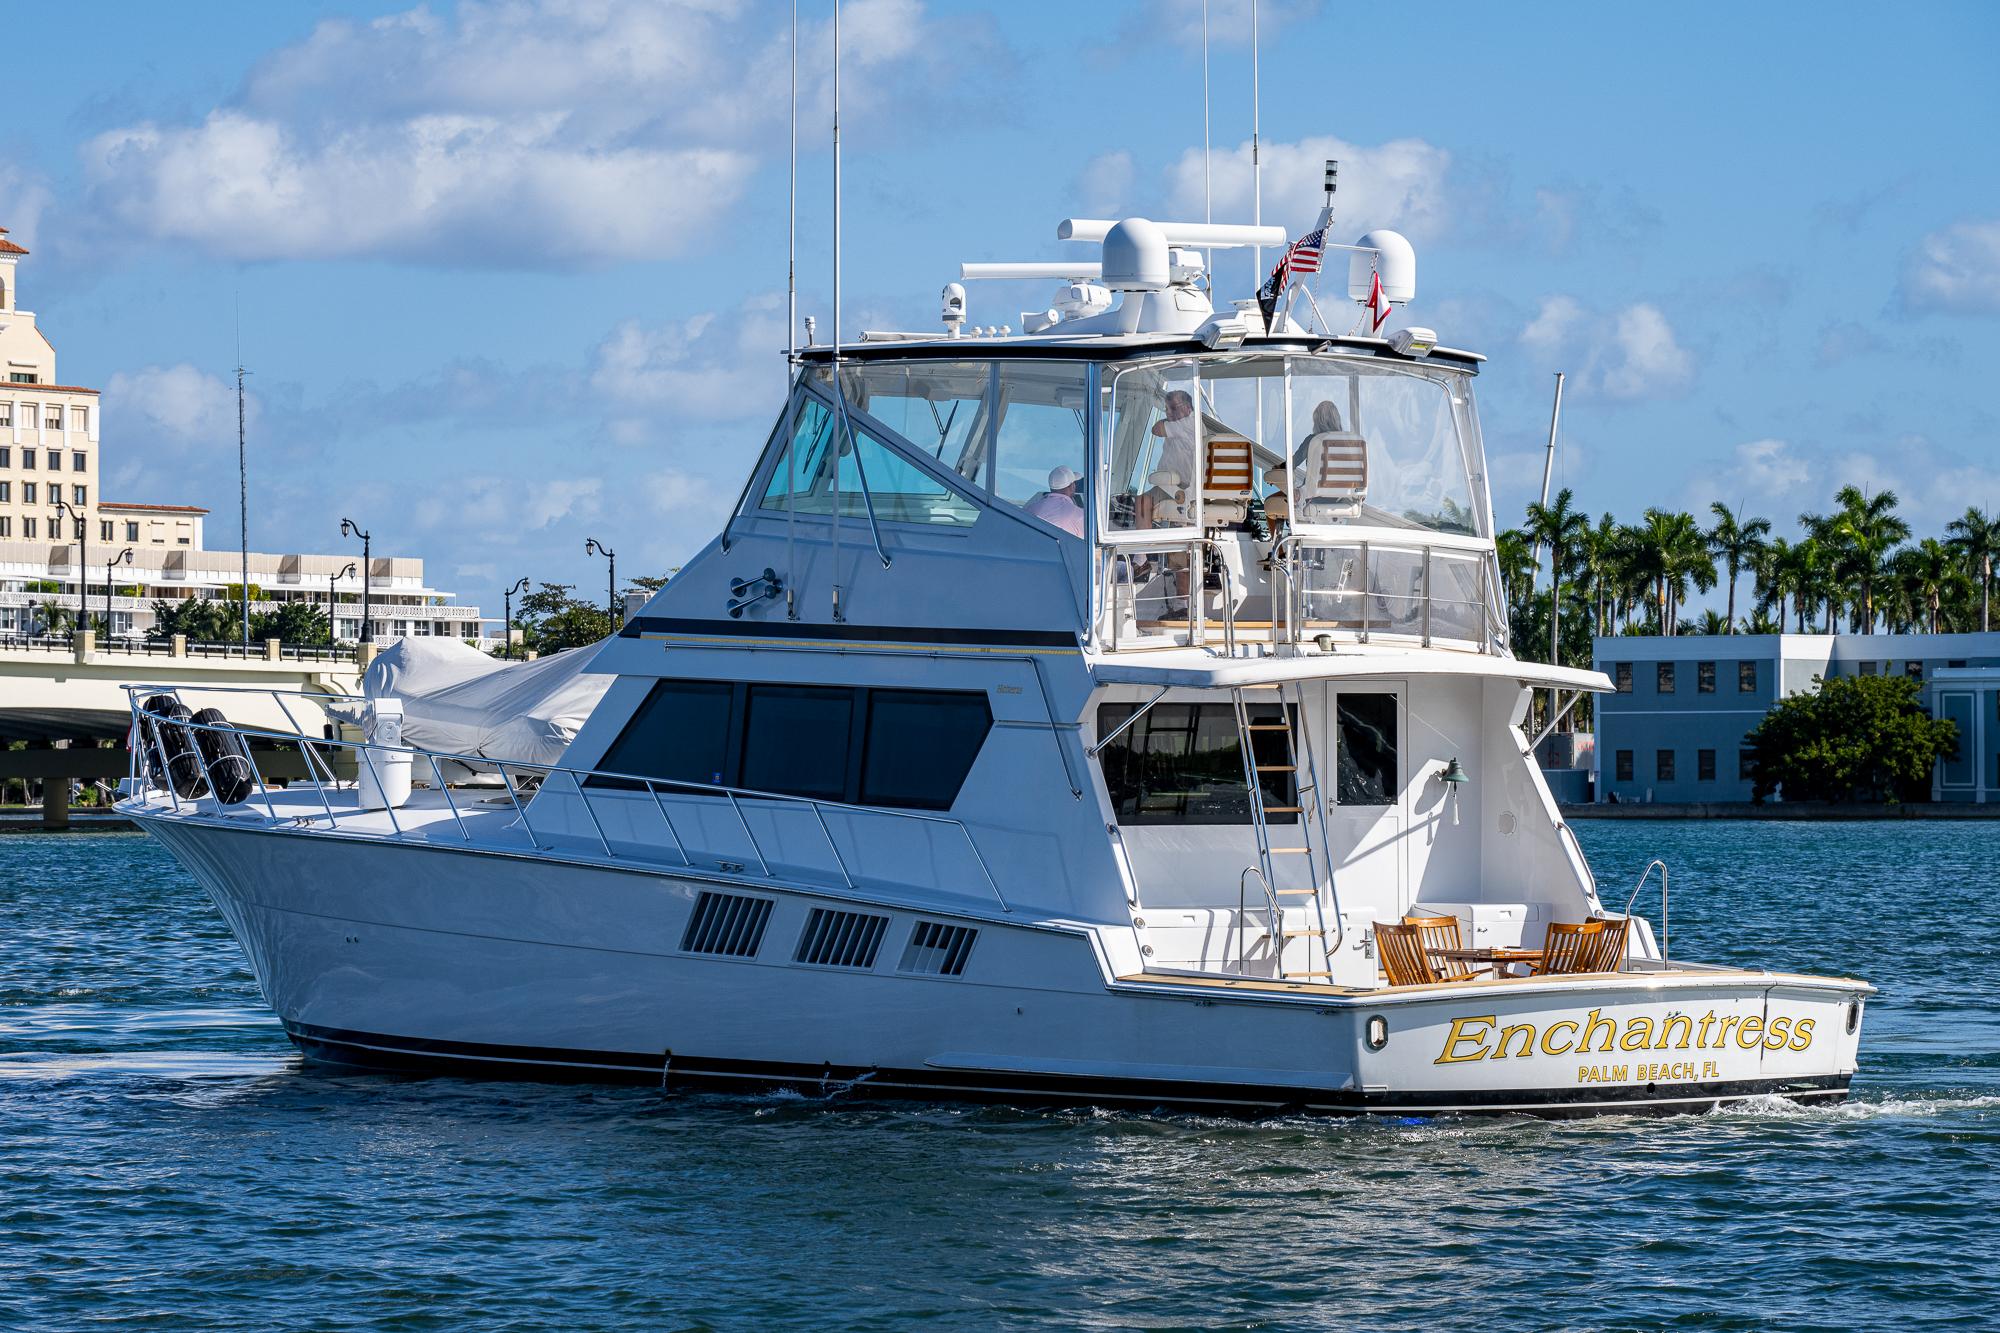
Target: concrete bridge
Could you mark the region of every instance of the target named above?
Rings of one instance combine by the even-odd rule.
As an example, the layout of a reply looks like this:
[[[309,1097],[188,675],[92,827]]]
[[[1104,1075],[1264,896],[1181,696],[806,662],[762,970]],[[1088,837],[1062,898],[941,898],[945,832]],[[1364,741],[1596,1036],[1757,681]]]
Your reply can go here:
[[[332,695],[359,693],[362,667],[373,654],[372,644],[357,650],[291,649],[272,639],[246,653],[239,646],[189,645],[181,635],[164,644],[98,643],[90,631],[55,639],[0,641],[0,742],[26,742],[26,748],[0,748],[0,778],[41,782],[44,825],[66,825],[70,782],[115,782],[129,771],[124,742],[130,719],[124,684],[266,688]],[[267,694],[230,694],[219,691],[209,699],[189,695],[191,706],[215,705],[237,722],[278,731],[295,730],[282,708]],[[260,767],[273,777],[306,776],[297,754],[258,755]],[[290,708],[299,726],[312,728],[322,720],[316,707],[293,703]],[[297,764],[297,774],[286,774],[287,759]]]

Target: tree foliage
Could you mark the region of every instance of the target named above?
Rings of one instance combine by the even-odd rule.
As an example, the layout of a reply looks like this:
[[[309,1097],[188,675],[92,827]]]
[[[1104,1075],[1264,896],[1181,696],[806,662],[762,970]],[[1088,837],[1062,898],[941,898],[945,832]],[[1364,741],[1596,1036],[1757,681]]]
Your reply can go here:
[[[573,597],[576,585],[542,583],[536,590],[523,596],[515,606],[515,626],[521,630],[524,646],[542,655],[599,642],[614,632],[610,616],[603,605]]]
[[[147,634],[154,642],[164,642],[181,633],[192,643],[237,643],[242,639],[241,601],[216,601],[191,596],[178,603],[155,599],[152,605],[154,624]],[[274,637],[296,647],[328,643],[328,622],[322,607],[310,601],[285,602],[274,611],[252,612],[249,637],[254,644]]]
[[[1745,739],[1752,752],[1754,799],[1761,802],[1779,789],[1787,800],[1923,801],[1929,799],[1931,774],[1937,761],[1956,752],[1958,728],[1948,720],[1932,719],[1918,703],[1920,682],[1903,676],[1857,676],[1814,681],[1815,689],[1779,700]]]

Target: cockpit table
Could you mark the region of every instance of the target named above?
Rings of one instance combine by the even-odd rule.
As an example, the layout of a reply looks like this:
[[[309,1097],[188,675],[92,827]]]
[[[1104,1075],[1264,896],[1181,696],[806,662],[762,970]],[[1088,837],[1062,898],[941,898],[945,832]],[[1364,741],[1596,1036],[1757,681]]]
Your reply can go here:
[[[1462,963],[1481,963],[1491,965],[1495,979],[1507,976],[1506,969],[1517,964],[1540,963],[1544,957],[1544,950],[1515,946],[1491,946],[1486,947],[1437,950],[1434,956]]]

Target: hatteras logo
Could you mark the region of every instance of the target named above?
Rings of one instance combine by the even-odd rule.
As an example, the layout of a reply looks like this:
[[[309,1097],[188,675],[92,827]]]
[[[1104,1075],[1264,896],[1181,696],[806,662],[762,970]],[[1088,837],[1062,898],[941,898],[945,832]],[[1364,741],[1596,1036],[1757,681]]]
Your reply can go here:
[[[1741,1049],[1806,1051],[1812,1043],[1815,1019],[1779,1017],[1767,1021],[1762,1015],[1718,1015],[1713,1009],[1699,1016],[1674,1012],[1657,1022],[1646,1014],[1618,1019],[1604,1017],[1600,1009],[1592,1009],[1582,1020],[1562,1019],[1543,1026],[1527,1022],[1500,1024],[1497,1014],[1454,1017],[1434,1065],[1523,1057],[1676,1050],[1721,1050],[1733,1044]]]

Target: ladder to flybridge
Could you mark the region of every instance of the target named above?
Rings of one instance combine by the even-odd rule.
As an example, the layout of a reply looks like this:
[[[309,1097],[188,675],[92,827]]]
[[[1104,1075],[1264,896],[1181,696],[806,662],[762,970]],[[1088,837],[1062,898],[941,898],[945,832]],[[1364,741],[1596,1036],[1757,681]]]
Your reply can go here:
[[[1342,930],[1325,811],[1310,732],[1296,686],[1234,687],[1230,693],[1237,728],[1258,859],[1256,866],[1245,870],[1239,884],[1240,896],[1252,868],[1260,875],[1264,888],[1275,973],[1280,979],[1330,979]],[[1295,937],[1318,941],[1321,967],[1287,973],[1284,957],[1287,943]],[[1304,856],[1308,887],[1279,887],[1274,862],[1276,856]],[[1297,815],[1302,847],[1272,846],[1270,815]],[[1293,804],[1267,805],[1263,774],[1290,773]],[[1246,693],[1253,689],[1274,693],[1278,712],[1276,720],[1254,719]],[[1261,763],[1254,740],[1259,735],[1282,734],[1285,749],[1280,763]],[[1312,909],[1309,925],[1287,930],[1284,909],[1286,899],[1308,898]],[[1240,912],[1238,921],[1239,969],[1243,966],[1243,940],[1247,927]],[[1325,904],[1330,896],[1334,904],[1333,924],[1330,929]]]

